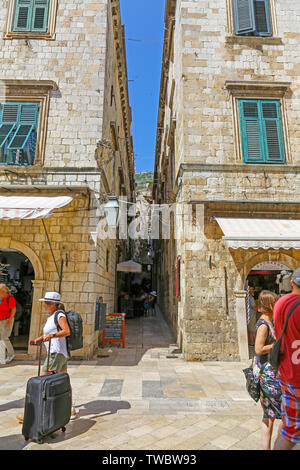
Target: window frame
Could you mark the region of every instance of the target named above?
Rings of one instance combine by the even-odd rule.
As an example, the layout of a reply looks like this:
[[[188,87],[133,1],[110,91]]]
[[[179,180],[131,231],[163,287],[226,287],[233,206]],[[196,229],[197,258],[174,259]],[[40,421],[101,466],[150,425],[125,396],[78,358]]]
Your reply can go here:
[[[239,104],[239,100],[247,100],[278,101],[279,105],[282,130],[282,138],[285,157],[285,163],[277,163],[279,165],[288,165],[292,164],[290,144],[289,142],[288,123],[285,95],[290,89],[290,82],[277,82],[272,83],[266,82],[241,82],[227,81],[225,83],[225,87],[230,95],[232,112],[232,116],[234,140],[234,146],[235,160],[236,164],[251,165],[251,163],[244,163],[243,157],[242,140],[242,136],[240,123]],[[275,163],[268,163],[253,163],[253,165],[265,166],[276,165]]]
[[[15,12],[17,4],[17,0],[10,0],[9,2],[6,26],[3,38],[8,40],[15,39],[34,39],[55,40],[56,38],[55,27],[56,29],[56,20],[58,5],[58,0],[49,0],[48,23],[48,27],[46,32],[38,31],[14,31],[14,26]]]
[[[46,80],[39,81],[31,80],[2,80],[0,83],[0,103],[36,104],[39,105],[39,110],[37,124],[35,157],[32,165],[24,165],[33,167],[44,165],[46,142],[48,118],[50,103],[50,98],[51,92],[56,92],[58,88],[55,82]],[[2,163],[0,168],[14,166],[19,167],[23,165],[17,164],[10,164]]]
[[[230,37],[231,38],[238,42],[251,41],[265,42],[269,43],[278,42],[278,33],[276,15],[275,4],[275,0],[269,0],[269,17],[270,21],[271,35],[247,35],[243,34],[237,35],[235,31],[235,19],[234,4],[233,6],[234,0],[227,0],[226,8],[227,10],[227,31]]]
[[[238,100],[239,110],[239,120],[242,149],[242,159],[244,164],[286,164],[286,157],[284,149],[284,145],[282,125],[282,120],[280,102],[279,100],[254,99],[250,98],[245,99],[243,98]],[[277,118],[275,119],[280,153],[280,159],[273,160],[268,156],[267,133],[265,121],[268,119],[263,117],[263,104],[267,103],[276,105]],[[260,148],[261,158],[256,160],[251,161],[251,157],[249,157],[249,150],[247,142],[247,131],[246,122],[248,121],[257,122],[259,131],[258,135]],[[244,116],[243,103],[256,103],[258,112],[257,118]]]

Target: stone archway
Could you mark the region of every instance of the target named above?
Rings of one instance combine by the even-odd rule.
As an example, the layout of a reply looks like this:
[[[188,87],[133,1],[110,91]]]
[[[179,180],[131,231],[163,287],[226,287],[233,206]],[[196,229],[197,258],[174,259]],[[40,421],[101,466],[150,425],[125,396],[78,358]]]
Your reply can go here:
[[[299,262],[294,258],[290,255],[283,253],[278,250],[268,250],[264,253],[260,253],[253,256],[245,262],[242,277],[243,286],[249,274],[253,267],[260,263],[267,261],[271,261],[280,262],[288,266],[294,271],[298,266]]]
[[[32,282],[33,286],[33,294],[30,329],[29,338],[32,339],[38,337],[40,330],[41,308],[41,302],[39,302],[39,298],[43,298],[45,281],[44,278],[44,272],[42,264],[38,256],[30,247],[25,244],[8,237],[0,237],[0,247],[4,249],[12,250],[20,252],[26,256],[30,261],[33,267],[35,275],[35,278]],[[37,353],[36,347],[30,346],[28,348],[28,356],[35,358]]]

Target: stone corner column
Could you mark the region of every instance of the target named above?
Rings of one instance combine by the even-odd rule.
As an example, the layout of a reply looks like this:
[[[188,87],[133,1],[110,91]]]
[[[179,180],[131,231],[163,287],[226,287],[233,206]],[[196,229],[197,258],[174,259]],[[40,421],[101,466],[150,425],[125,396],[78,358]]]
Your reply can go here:
[[[234,291],[235,301],[235,305],[237,325],[238,338],[239,346],[239,350],[240,360],[243,361],[249,360],[248,334],[247,329],[246,304],[246,296],[247,294],[245,290]]]
[[[41,311],[42,307],[42,303],[38,300],[43,297],[46,283],[46,281],[42,280],[32,280],[33,290],[33,294],[31,316],[30,328],[29,339],[31,340],[37,338],[40,334]],[[38,353],[38,348],[35,346],[28,346],[28,356],[36,358]]]

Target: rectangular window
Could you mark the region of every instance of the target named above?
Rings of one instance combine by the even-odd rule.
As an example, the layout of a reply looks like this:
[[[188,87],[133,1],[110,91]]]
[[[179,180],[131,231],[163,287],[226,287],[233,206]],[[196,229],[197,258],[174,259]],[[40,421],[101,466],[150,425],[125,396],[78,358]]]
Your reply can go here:
[[[48,31],[48,26],[49,8],[50,0],[16,0],[15,5],[13,24],[13,32],[31,32],[42,33]]]
[[[239,109],[241,136],[243,160],[244,163],[275,163],[280,164],[285,163],[285,155],[283,135],[280,108],[280,102],[277,100],[255,100],[239,99]]]
[[[269,0],[233,0],[233,8],[235,31],[235,35],[258,36],[272,36],[270,8]]]
[[[7,103],[2,103],[0,109],[0,164],[9,165],[33,165],[36,147],[39,107],[39,103],[16,103],[11,102]]]

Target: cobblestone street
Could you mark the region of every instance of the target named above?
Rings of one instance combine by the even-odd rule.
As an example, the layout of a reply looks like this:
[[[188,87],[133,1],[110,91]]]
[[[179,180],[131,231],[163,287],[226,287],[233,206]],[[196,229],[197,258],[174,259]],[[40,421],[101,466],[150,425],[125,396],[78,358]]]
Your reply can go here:
[[[75,404],[78,415],[77,419],[69,423],[65,434],[58,432],[46,439],[44,444],[26,443],[21,434],[21,426],[14,417],[23,410],[25,388],[28,378],[36,374],[37,363],[15,361],[8,366],[1,366],[0,385],[0,449],[105,450],[136,450],[193,450],[202,449],[231,450],[261,449],[260,427],[262,412],[259,404],[255,404],[247,395],[242,369],[247,363],[207,362],[203,363],[185,362],[168,347],[175,341],[159,312],[157,317],[138,318],[127,320],[126,331],[127,340],[125,349],[109,345],[92,361],[71,362],[69,368]],[[274,436],[278,425],[277,421]]]

